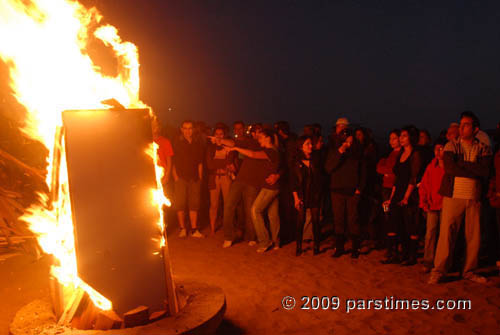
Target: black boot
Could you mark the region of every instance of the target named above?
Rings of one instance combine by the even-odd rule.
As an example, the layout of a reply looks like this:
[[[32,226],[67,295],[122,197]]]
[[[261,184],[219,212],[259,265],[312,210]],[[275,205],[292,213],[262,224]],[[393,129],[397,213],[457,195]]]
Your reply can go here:
[[[400,239],[401,245],[400,263],[404,263],[408,261],[410,254],[410,239],[406,237]]]
[[[417,252],[418,240],[412,239],[411,238],[408,242],[408,258],[400,264],[406,266],[412,266],[416,264],[417,264]]]
[[[296,242],[296,256],[300,256],[302,253],[302,240]]]
[[[380,262],[383,264],[397,264],[401,262],[400,259],[397,242],[397,237],[395,236],[388,236],[387,243],[387,254],[385,259]]]
[[[320,252],[320,238],[321,238],[320,234],[320,230],[319,221],[318,223],[316,219],[314,222],[313,220],[313,239],[314,243],[313,250],[313,255],[318,255]]]
[[[332,255],[333,258],[337,258],[340,257],[345,254],[344,243],[345,245],[345,239],[343,235],[337,235],[335,243],[335,249],[333,254]]]
[[[313,248],[313,255],[317,255],[321,252],[320,251],[319,243],[316,243],[315,241]]]
[[[359,258],[360,252],[360,240],[358,236],[353,236],[352,239],[352,245],[351,258],[355,259]]]

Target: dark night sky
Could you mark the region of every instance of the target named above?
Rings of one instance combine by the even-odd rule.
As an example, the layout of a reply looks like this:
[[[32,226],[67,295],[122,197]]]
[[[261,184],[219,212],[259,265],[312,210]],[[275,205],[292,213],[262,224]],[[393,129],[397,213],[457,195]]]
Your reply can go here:
[[[237,119],[268,122],[287,118],[296,129],[306,123],[319,122],[329,127],[338,116],[346,115],[352,120],[382,131],[409,123],[435,131],[456,120],[462,110],[471,109],[479,115],[485,128],[493,128],[499,120],[500,66],[500,2],[474,1],[270,1],[228,1],[90,0],[83,2],[97,5],[107,21],[118,27],[123,38],[132,41],[139,47],[141,67],[141,98],[174,124],[185,118],[207,121],[212,124],[218,121],[232,122]],[[174,111],[167,115],[166,110],[170,105]]]

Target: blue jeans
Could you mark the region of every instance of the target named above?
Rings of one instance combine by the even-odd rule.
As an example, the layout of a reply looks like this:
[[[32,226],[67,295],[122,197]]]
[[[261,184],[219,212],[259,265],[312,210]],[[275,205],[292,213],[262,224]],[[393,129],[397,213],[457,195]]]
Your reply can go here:
[[[227,197],[227,201],[224,205],[223,224],[224,236],[225,240],[233,241],[235,237],[234,234],[234,220],[236,211],[239,203],[243,200],[245,220],[245,239],[249,241],[255,241],[255,231],[250,214],[251,208],[258,192],[257,188],[237,181],[236,181],[231,184]]]
[[[279,200],[278,198],[279,190],[274,190],[262,188],[256,198],[251,209],[251,215],[257,236],[259,247],[269,247],[273,242],[277,245],[279,245],[279,237],[278,237],[280,228],[279,207]],[[268,210],[268,215],[271,233],[272,237],[272,241],[270,240],[268,231],[265,226],[264,213],[267,208]]]

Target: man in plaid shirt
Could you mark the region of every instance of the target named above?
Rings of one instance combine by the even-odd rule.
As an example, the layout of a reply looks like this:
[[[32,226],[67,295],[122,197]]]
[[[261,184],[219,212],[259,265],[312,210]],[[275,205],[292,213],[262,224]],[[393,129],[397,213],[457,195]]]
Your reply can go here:
[[[441,228],[433,267],[428,283],[433,284],[439,283],[448,270],[452,256],[458,232],[464,215],[465,219],[466,257],[462,274],[464,279],[480,283],[486,283],[487,279],[472,272],[477,267],[480,242],[481,185],[483,179],[488,177],[492,156],[492,151],[489,145],[478,140],[476,136],[479,130],[479,120],[473,112],[462,112],[459,129],[460,137],[456,140],[449,141],[445,146],[443,160],[445,172],[439,192],[443,197]]]

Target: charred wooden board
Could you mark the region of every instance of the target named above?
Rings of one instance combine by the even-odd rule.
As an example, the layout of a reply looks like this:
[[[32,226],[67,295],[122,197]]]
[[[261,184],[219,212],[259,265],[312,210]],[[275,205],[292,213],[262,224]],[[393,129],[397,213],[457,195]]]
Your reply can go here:
[[[125,313],[123,317],[123,320],[125,328],[128,328],[135,327],[147,324],[149,321],[149,308],[145,306],[140,306],[138,307]]]
[[[114,311],[100,311],[97,317],[95,324],[94,329],[99,330],[117,329],[121,328],[123,321],[122,319],[118,317]]]

